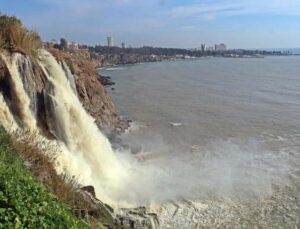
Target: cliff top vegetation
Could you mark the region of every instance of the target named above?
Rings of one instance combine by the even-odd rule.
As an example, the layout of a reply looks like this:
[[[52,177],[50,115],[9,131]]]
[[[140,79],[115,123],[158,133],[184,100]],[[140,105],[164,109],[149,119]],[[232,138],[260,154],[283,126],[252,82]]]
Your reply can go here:
[[[39,35],[35,31],[29,30],[23,26],[22,22],[17,18],[13,16],[4,15],[0,14],[0,49],[5,49],[11,51],[16,51],[32,56],[36,56],[36,50],[42,46],[42,41]]]

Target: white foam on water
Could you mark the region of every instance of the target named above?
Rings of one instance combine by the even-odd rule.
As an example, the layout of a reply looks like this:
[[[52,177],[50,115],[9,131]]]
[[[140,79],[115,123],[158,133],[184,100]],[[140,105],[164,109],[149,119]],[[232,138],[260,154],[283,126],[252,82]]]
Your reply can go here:
[[[108,68],[104,68],[101,70],[110,71],[116,71],[123,70],[123,68],[121,67],[112,67]]]

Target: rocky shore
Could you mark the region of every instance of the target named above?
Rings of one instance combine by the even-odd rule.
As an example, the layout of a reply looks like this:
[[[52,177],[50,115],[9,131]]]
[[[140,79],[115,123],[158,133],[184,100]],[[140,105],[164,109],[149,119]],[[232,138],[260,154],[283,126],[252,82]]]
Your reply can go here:
[[[166,60],[171,60],[172,58],[171,57],[154,55],[150,55],[132,54],[102,54],[98,55],[96,54],[92,54],[91,56],[91,60],[94,65],[96,68],[113,66],[116,65],[124,65],[140,63],[151,62],[158,62]]]

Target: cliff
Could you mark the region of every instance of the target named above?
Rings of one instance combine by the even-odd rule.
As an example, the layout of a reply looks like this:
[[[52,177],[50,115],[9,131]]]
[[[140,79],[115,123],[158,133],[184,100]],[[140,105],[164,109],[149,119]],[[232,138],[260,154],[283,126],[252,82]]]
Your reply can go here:
[[[146,208],[128,209],[123,209],[117,213],[113,213],[113,209],[105,203],[115,204],[115,194],[120,191],[119,185],[125,179],[127,170],[115,153],[107,137],[102,134],[103,130],[109,132],[126,128],[127,122],[121,120],[118,116],[114,106],[92,64],[84,58],[54,49],[42,50],[40,39],[37,34],[27,30],[18,19],[12,17],[0,16],[0,123],[11,138],[11,146],[22,160],[20,164],[26,168],[29,173],[22,185],[27,187],[31,186],[37,187],[37,183],[28,182],[32,176],[49,192],[65,204],[65,217],[71,217],[71,212],[93,228],[93,221],[98,225],[104,225],[108,228],[160,228],[155,215],[147,213]],[[26,226],[26,219],[19,219],[17,208],[1,204],[15,193],[20,193],[20,188],[14,193],[14,185],[18,186],[18,174],[9,173],[10,186],[0,185],[0,225],[3,219],[13,226]],[[25,193],[24,199],[29,198],[33,205],[40,206],[49,206],[52,198],[33,199],[29,193]],[[17,206],[24,204],[23,209],[31,209],[29,202],[22,202],[22,198],[12,202]],[[43,226],[55,225],[60,226],[59,222],[49,219]],[[33,227],[39,227],[38,216],[33,216]],[[14,217],[8,218],[1,213],[8,214],[12,213]],[[0,139],[0,154],[2,145],[7,144]],[[6,166],[0,174],[6,176]],[[62,219],[62,223],[67,222],[68,218]],[[4,155],[9,155],[8,150]],[[105,202],[98,200],[96,196]]]

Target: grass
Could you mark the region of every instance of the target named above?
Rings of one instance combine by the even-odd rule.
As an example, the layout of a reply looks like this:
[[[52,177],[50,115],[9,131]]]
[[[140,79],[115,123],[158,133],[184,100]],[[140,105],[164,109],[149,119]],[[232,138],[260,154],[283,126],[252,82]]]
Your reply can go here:
[[[42,42],[40,36],[35,32],[27,29],[23,26],[21,21],[15,17],[11,16],[4,15],[0,15],[0,49],[7,49],[11,51],[18,51],[25,54],[32,56],[36,56],[36,50],[42,46]]]
[[[53,165],[55,158],[48,156],[44,155],[41,149],[30,143],[35,142],[34,137],[31,133],[27,133],[22,133],[22,135],[27,137],[22,138],[22,139],[16,136],[19,140],[17,141],[13,141],[16,151],[24,163],[26,163],[27,167],[32,175],[40,182],[46,186],[47,190],[56,196],[60,200],[72,209],[86,209],[92,216],[89,221],[93,226],[99,228],[99,225],[105,224],[113,227],[114,221],[111,214],[107,209],[106,205],[99,205],[95,206],[90,200],[80,192],[80,186],[75,178],[67,175],[58,175]]]
[[[51,194],[49,192],[46,188],[33,178],[31,174],[25,167],[19,158],[10,136],[0,127],[0,228],[89,228],[86,224],[72,215],[71,209],[61,202],[58,198]]]

